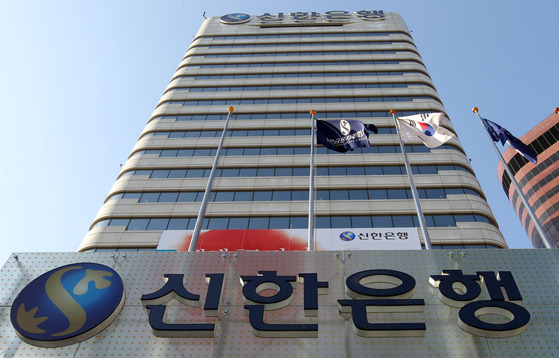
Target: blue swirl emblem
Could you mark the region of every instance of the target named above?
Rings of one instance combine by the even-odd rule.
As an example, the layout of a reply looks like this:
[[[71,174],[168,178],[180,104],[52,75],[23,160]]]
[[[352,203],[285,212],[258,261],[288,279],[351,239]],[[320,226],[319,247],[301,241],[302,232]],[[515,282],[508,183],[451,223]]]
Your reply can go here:
[[[340,239],[343,241],[350,241],[354,240],[356,236],[353,232],[347,231],[340,234]]]
[[[116,271],[104,265],[93,263],[77,263],[56,268],[40,276],[28,284],[17,296],[11,307],[11,321],[19,337],[24,341],[30,344],[41,347],[60,347],[83,341],[92,337],[107,327],[118,315],[124,303],[125,297],[123,281]]]
[[[243,13],[231,13],[233,14],[228,14],[221,17],[220,21],[225,24],[239,24],[247,22],[250,20],[250,15]]]

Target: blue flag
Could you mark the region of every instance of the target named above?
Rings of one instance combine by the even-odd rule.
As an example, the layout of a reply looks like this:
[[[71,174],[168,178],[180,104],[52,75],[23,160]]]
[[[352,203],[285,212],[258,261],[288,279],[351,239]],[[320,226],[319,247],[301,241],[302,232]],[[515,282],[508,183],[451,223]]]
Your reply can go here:
[[[535,151],[514,136],[507,130],[499,125],[487,119],[481,118],[483,122],[485,127],[489,133],[494,142],[498,142],[500,141],[503,146],[507,142],[519,153],[534,164],[538,163],[537,162],[537,155]]]
[[[378,133],[377,128],[371,124],[367,125],[357,120],[349,120],[339,119],[337,120],[316,120],[317,136],[317,143],[321,144],[328,148],[338,152],[345,152],[360,147],[368,147],[370,146],[368,138],[369,132]]]

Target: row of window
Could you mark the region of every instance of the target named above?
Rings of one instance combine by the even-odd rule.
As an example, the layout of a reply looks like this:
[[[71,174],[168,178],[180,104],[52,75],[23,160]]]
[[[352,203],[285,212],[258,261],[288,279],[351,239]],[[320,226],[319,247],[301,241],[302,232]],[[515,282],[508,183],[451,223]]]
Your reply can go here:
[[[273,43],[263,44],[259,43],[239,44],[215,45],[203,45],[197,46],[195,45],[191,47],[202,48],[222,48],[226,49],[233,48],[244,48],[283,47],[292,47],[297,46],[297,47],[320,46],[351,46],[374,45],[389,45],[400,44],[411,45],[411,41],[348,41],[350,42],[343,41],[339,41],[335,42],[333,41],[331,42],[300,42],[278,43]]]
[[[525,186],[538,175],[543,171],[545,171],[559,161],[559,152],[555,152],[543,161],[539,161],[537,166],[535,166],[522,177],[518,182],[522,188]],[[526,164],[530,162],[524,158],[521,154],[516,153],[509,163],[509,167],[513,173],[514,176],[523,166],[518,166],[519,161],[524,161]],[[509,188],[512,183],[510,177],[505,170],[502,177],[502,185],[506,195],[509,196]],[[546,181],[546,178],[542,179],[544,183],[548,180],[553,179],[548,177]]]
[[[528,145],[539,155],[559,141],[559,123],[550,128],[537,138]],[[519,153],[516,153],[508,162],[509,167],[515,176],[524,166],[530,162]],[[508,197],[509,189],[511,183],[510,178],[505,170],[502,180],[503,188]],[[546,165],[539,164],[530,172],[534,172],[531,176],[529,180],[540,171],[548,167],[549,163]],[[557,159],[556,157],[553,161],[554,163]]]
[[[231,178],[246,177],[309,176],[309,167],[262,167],[254,168],[230,168],[216,169],[215,177],[227,177]],[[362,166],[340,167],[320,167],[316,168],[316,176],[341,176],[364,175],[406,175],[406,168],[402,165],[395,165],[391,166]],[[149,169],[133,170],[123,173],[123,176],[136,175],[146,175],[152,178],[198,178],[209,177],[210,169]],[[437,174],[441,171],[446,170],[458,170],[470,173],[468,169],[459,165],[412,165],[412,174]]]
[[[188,67],[211,68],[242,68],[265,67],[307,66],[337,66],[346,65],[350,66],[355,65],[375,65],[392,64],[415,63],[421,63],[417,61],[409,60],[405,61],[391,60],[367,61],[327,61],[305,62],[277,62],[255,63],[239,63],[223,64],[193,65],[188,65]]]
[[[263,147],[229,148],[223,148],[220,154],[222,156],[253,156],[276,155],[310,155],[310,147]],[[145,154],[148,155],[156,155],[160,157],[181,157],[204,156],[215,156],[217,152],[217,148],[197,148],[195,149],[155,149],[136,151],[133,155]],[[390,153],[401,153],[401,149],[399,145],[382,145],[378,146],[374,146],[358,148],[348,154],[364,154],[379,153],[383,154]],[[429,153],[431,149],[423,145],[410,145],[406,147],[408,153]],[[327,149],[326,147],[321,146],[316,148],[316,154],[347,154]],[[458,148],[448,145],[443,145],[432,149],[448,149],[459,150]]]
[[[172,104],[178,104],[184,106],[211,105],[217,105],[232,106],[244,104],[290,104],[313,103],[362,103],[395,102],[409,102],[420,99],[429,99],[434,100],[440,103],[437,98],[430,96],[392,96],[390,97],[326,97],[304,98],[277,98],[255,99],[230,99],[208,100],[189,100],[181,101],[173,100],[165,103]]]
[[[559,168],[552,171],[552,172],[548,174],[544,177],[539,179],[538,182],[535,182],[526,193],[525,195],[528,199],[532,197],[536,192],[546,185],[554,180],[558,177],[559,177]],[[522,183],[523,182],[525,178],[524,177],[521,181],[521,185],[522,185],[524,190],[527,183]],[[514,193],[516,196],[517,192],[515,189]]]
[[[257,34],[239,35],[217,36],[199,37],[202,39],[226,40],[243,39],[258,39],[265,38],[269,39],[274,38],[306,38],[311,37],[315,38],[332,37],[355,37],[378,36],[403,35],[410,36],[404,32],[347,32],[341,33],[307,33],[285,34]]]
[[[411,86],[428,86],[427,84],[421,83],[367,83],[369,84],[361,83],[357,83],[353,84],[330,84],[296,85],[281,85],[265,86],[261,85],[249,86],[233,86],[211,87],[182,87],[174,88],[170,91],[206,92],[227,91],[264,91],[287,90],[317,90],[340,89],[368,89],[391,88],[407,88]]]
[[[250,113],[252,114],[235,113],[232,117],[233,120],[267,120],[290,119],[311,119],[309,112],[286,112],[284,113]],[[392,115],[387,111],[362,111],[360,112],[350,111],[344,112],[321,112],[317,114],[316,118],[323,119],[338,119],[343,118],[347,119],[358,118],[392,118]],[[153,118],[171,119],[177,121],[194,121],[217,120],[224,120],[227,118],[227,114],[215,114],[205,115],[166,115],[158,116]],[[408,116],[429,112],[427,111],[399,111],[396,116]]]
[[[232,230],[255,229],[304,229],[308,227],[307,216],[277,217],[217,217],[205,218],[202,226],[202,230]],[[416,215],[389,215],[367,216],[350,215],[346,216],[316,216],[316,228],[387,228],[410,227],[419,227],[419,223]],[[190,230],[194,229],[196,218],[125,218],[101,220],[92,227],[111,226],[117,226],[126,227],[126,231],[165,230]],[[493,224],[489,218],[478,214],[443,214],[439,215],[424,215],[425,220],[428,227],[456,227],[456,222],[480,222]]]
[[[309,201],[309,190],[261,190],[259,191],[215,191],[210,193],[209,201],[214,202],[235,202],[240,201],[244,202],[259,201]],[[410,189],[336,189],[324,190],[318,189],[316,192],[316,200],[386,200],[413,199],[412,194]],[[201,202],[204,195],[204,191],[192,191],[188,192],[134,192],[120,193],[112,196],[107,200],[122,199],[136,199],[141,203],[148,203]],[[420,199],[446,199],[448,195],[469,194],[479,196],[481,195],[474,190],[467,188],[417,188]]]
[[[405,71],[376,71],[354,72],[324,72],[302,73],[270,73],[248,74],[233,74],[211,75],[196,75],[188,74],[178,76],[180,77],[193,77],[197,80],[214,79],[235,79],[268,78],[294,78],[317,77],[330,77],[363,76],[401,76],[405,74],[418,74],[427,75],[423,72],[415,70]]]
[[[242,58],[253,57],[265,57],[288,56],[307,56],[330,55],[365,55],[392,54],[396,54],[396,51],[392,50],[387,50],[347,51],[308,51],[286,52],[272,52],[254,53],[232,54],[218,54],[196,55],[190,57],[218,58],[237,58],[244,57]],[[408,51],[398,51],[399,54],[410,54],[414,52]]]

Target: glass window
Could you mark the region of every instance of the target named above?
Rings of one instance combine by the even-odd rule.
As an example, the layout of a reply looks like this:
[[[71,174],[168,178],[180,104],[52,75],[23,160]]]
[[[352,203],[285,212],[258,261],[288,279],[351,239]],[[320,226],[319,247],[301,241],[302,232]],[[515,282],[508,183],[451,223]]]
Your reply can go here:
[[[348,200],[349,198],[348,194],[348,190],[330,190],[330,200]]]
[[[387,189],[388,197],[390,199],[407,199],[406,191],[403,189]]]
[[[364,168],[362,167],[348,167],[347,169],[348,175],[364,175],[365,173]]]
[[[219,202],[228,202],[233,201],[234,196],[235,192],[231,191],[219,191],[214,193],[216,193],[214,200],[214,201]]]
[[[189,178],[198,178],[203,177],[204,171],[204,169],[189,169],[186,174],[186,177]]]
[[[291,200],[296,201],[305,201],[309,200],[309,198],[308,194],[309,194],[308,190],[295,190],[291,192],[292,196]]]
[[[437,174],[438,172],[436,167],[434,166],[418,166],[419,172],[421,174]]]
[[[351,228],[351,218],[348,216],[332,216],[331,219],[332,228]]]
[[[188,225],[189,219],[187,218],[172,218],[171,220],[170,218],[167,228],[167,230],[186,230]]]
[[[293,176],[308,176],[309,174],[309,168],[300,167],[296,167],[294,168],[293,169]]]
[[[257,169],[255,168],[243,168],[241,169],[240,170],[240,174],[239,172],[240,177],[256,177],[257,175]]]
[[[272,201],[290,201],[291,197],[291,191],[283,190],[274,190],[272,196]]]
[[[276,155],[277,152],[277,148],[261,148],[261,155]]]
[[[151,173],[151,178],[167,178],[169,174],[169,170],[153,170],[152,175]]]
[[[267,217],[251,217],[249,220],[249,229],[268,229],[269,227],[269,218]]]
[[[235,168],[228,168],[226,169],[222,169],[221,177],[238,177],[239,175],[239,169]]]
[[[368,200],[368,195],[367,190],[363,190],[351,189],[349,191],[349,199],[352,200]]]
[[[310,153],[310,148],[306,147],[295,147],[294,150],[294,154],[297,155],[309,155]]]
[[[328,167],[320,167],[316,168],[316,175],[319,176],[328,176]],[[307,168],[307,170],[307,176],[309,173]]]
[[[384,175],[400,175],[401,173],[401,171],[400,166],[384,166],[383,169]]]
[[[210,154],[210,149],[195,149],[193,155],[196,156],[209,156]]]
[[[368,228],[372,227],[372,221],[370,216],[352,216],[351,219],[352,224],[351,228]]]
[[[185,132],[170,132],[168,138],[183,138],[185,136]],[[197,135],[197,132],[188,132],[189,134],[196,133]]]
[[[170,172],[168,176],[170,178],[183,178],[186,176],[186,172],[188,172],[184,169],[172,169],[174,170],[170,170]]]
[[[452,215],[433,215],[434,222],[436,227],[452,227],[456,226],[455,220],[454,219]]]
[[[229,220],[229,218],[218,218],[212,217],[214,218],[210,218],[208,225],[208,229],[212,230],[223,230],[227,229]]]
[[[128,226],[128,224],[130,220],[128,219],[111,219],[110,222],[109,226]]]
[[[263,177],[274,176],[274,168],[258,168],[257,171],[257,176],[259,177]]]
[[[226,156],[242,156],[243,154],[243,148],[229,148],[228,147]]]
[[[179,193],[175,192],[163,192],[165,193],[161,193],[161,194],[158,201],[161,202],[176,202],[178,197]]]
[[[345,176],[346,174],[346,168],[344,167],[330,167],[329,170],[329,175],[333,176],[338,175]]]
[[[196,200],[197,192],[183,192],[179,194],[177,201],[180,202],[195,202]]]
[[[292,176],[292,168],[288,167],[290,168],[276,168],[275,172],[275,176]]]
[[[252,201],[253,193],[252,191],[237,191],[236,193],[235,191],[234,201]]]
[[[141,197],[141,193],[124,193],[122,197],[124,199],[139,199]]]
[[[370,167],[365,167],[365,171],[366,175],[383,175],[382,167],[374,166],[368,166]]]
[[[288,228],[295,229],[304,229],[308,227],[308,218],[306,217],[291,217],[290,220],[290,227]]]
[[[446,198],[445,192],[444,189],[437,189],[432,188],[428,189],[425,189],[427,193],[428,198],[433,199],[442,199]]]
[[[259,155],[260,153],[260,148],[245,148],[244,151],[244,155]]]
[[[456,223],[457,222],[474,222],[475,220],[474,215],[472,214],[457,214],[459,215],[454,215]]]
[[[160,156],[163,157],[176,157],[177,155],[177,150],[162,150]]]
[[[315,224],[316,228],[330,228],[330,217],[328,216],[319,216],[315,218]]]
[[[289,227],[289,217],[271,217],[270,219],[269,228],[272,229],[288,229]]]
[[[256,201],[271,201],[272,199],[272,191],[255,191],[254,194],[253,200]]]
[[[150,219],[130,219],[130,221],[128,225],[127,230],[146,230],[149,220]]]
[[[394,215],[393,218],[394,227],[414,227],[414,224],[412,216],[402,215]]]
[[[147,230],[165,230],[167,227],[169,220],[170,219],[162,218],[157,218],[155,219],[151,219],[148,225]]]
[[[387,215],[383,216],[373,216],[372,219],[373,225],[371,226],[378,228],[386,228],[393,227],[392,218],[391,216]]]
[[[245,217],[238,217],[236,218],[230,218],[229,220],[229,224],[228,229],[233,230],[243,230],[248,228],[248,225],[249,219]]]
[[[369,199],[372,200],[379,200],[388,199],[388,197],[387,193],[385,189],[370,189],[369,191],[368,189]]]

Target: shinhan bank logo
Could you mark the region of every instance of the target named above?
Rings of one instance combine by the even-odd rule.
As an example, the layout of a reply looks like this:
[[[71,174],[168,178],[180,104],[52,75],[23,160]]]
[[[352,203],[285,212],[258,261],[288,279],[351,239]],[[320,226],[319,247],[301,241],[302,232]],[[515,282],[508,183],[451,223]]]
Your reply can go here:
[[[349,231],[347,231],[340,234],[340,239],[344,241],[350,241],[354,240],[356,236],[353,232]]]
[[[345,136],[349,134],[351,129],[350,123],[345,120],[341,120],[340,123],[340,132]]]
[[[11,308],[11,321],[19,337],[24,341],[30,344],[41,347],[60,347],[76,343],[90,338],[105,329],[118,315],[124,303],[125,297],[123,281],[115,271],[104,265],[93,263],[79,263],[59,267],[40,276],[28,284],[17,296]]]
[[[231,13],[233,14],[228,14],[221,17],[220,20],[222,23],[229,24],[239,24],[247,22],[250,20],[250,15],[242,13]]]

